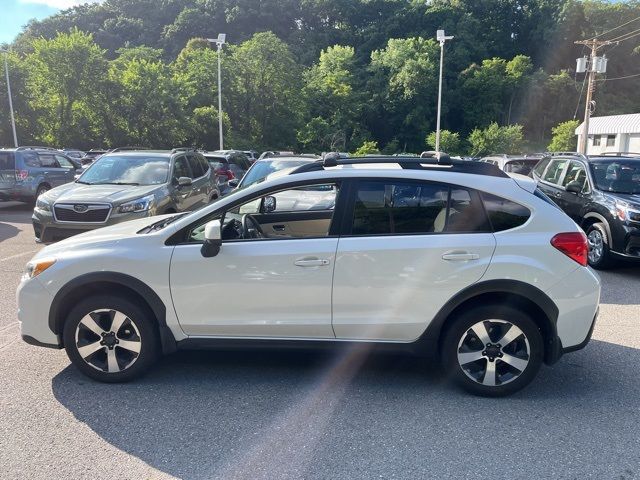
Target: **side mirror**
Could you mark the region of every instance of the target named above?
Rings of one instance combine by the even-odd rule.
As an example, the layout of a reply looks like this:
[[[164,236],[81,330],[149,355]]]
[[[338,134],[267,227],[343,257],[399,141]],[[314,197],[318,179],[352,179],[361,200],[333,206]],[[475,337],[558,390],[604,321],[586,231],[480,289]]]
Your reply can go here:
[[[188,177],[179,177],[178,180],[178,187],[182,187],[191,186],[192,184],[192,179]]]
[[[201,253],[203,257],[208,258],[216,256],[219,252],[222,244],[221,235],[221,224],[220,220],[212,220],[205,225],[204,234],[205,239],[201,249]]]
[[[262,213],[270,213],[275,211],[276,209],[276,198],[273,196],[267,196],[263,198],[262,205]]]
[[[228,181],[228,185],[232,188],[237,188],[238,184],[239,183],[237,179],[232,180]]]
[[[578,194],[581,193],[583,187],[581,183],[577,181],[573,181],[568,183],[565,188],[567,192]]]

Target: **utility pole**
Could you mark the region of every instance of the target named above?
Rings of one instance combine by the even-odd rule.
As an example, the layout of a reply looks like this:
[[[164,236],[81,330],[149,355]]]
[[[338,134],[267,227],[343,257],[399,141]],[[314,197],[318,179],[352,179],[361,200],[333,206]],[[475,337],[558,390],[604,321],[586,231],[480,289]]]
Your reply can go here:
[[[7,58],[9,53],[7,50],[0,49],[0,52],[5,54],[4,59],[4,63],[6,79],[7,85],[8,97],[10,109],[10,114],[14,144],[17,149],[18,147],[18,142],[17,137],[15,120],[12,100],[12,96],[10,82]]]
[[[438,91],[437,112],[436,139],[435,149],[437,153],[439,159],[440,149],[440,128],[441,106],[443,73],[444,46],[446,41],[455,38],[452,36],[446,36],[444,30],[437,30],[437,34],[436,37],[440,45],[440,60],[439,83]]]
[[[579,152],[585,155],[587,154],[589,126],[589,122],[592,110],[593,95],[595,91],[595,73],[606,73],[606,65],[607,61],[606,57],[597,57],[597,53],[598,49],[604,46],[609,45],[616,42],[602,41],[595,38],[588,40],[576,41],[575,44],[587,46],[591,49],[590,56],[588,60],[584,57],[577,60],[577,73],[585,72],[588,76],[588,83],[581,143],[578,147]]]

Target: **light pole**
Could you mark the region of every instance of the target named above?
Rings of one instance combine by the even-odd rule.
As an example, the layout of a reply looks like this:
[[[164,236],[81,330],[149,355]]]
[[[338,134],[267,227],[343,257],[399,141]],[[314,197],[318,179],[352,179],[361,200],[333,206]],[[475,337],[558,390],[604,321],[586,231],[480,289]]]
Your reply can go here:
[[[11,121],[13,134],[14,144],[17,149],[18,143],[16,129],[13,107],[11,91],[9,74],[7,56],[8,58],[8,50],[0,49],[0,53],[1,52],[5,54],[4,61],[5,71],[7,86],[8,95],[10,110]]]
[[[455,38],[452,36],[445,36],[444,30],[437,30],[437,34],[436,37],[440,44],[440,60],[439,83],[438,93],[437,114],[436,137],[436,142],[435,149],[438,155],[440,152],[440,128],[441,106],[442,87],[443,75],[443,69],[444,47],[445,41]]]
[[[222,33],[218,35],[217,39],[206,39],[211,43],[215,43],[217,46],[217,50],[218,84],[218,99],[219,121],[219,149],[223,151],[223,118],[221,94],[221,58],[222,46],[225,42],[226,36],[227,35]]]

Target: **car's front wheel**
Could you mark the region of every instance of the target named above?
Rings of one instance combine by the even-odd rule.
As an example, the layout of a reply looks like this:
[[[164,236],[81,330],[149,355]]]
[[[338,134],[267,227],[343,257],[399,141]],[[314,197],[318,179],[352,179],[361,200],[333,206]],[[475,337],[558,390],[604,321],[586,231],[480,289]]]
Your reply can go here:
[[[588,251],[588,262],[590,266],[596,269],[605,269],[611,267],[613,262],[612,261],[610,251],[610,243],[606,231],[605,225],[602,223],[596,223],[591,225],[587,231]]]
[[[65,349],[72,363],[84,374],[96,380],[104,382],[121,382],[130,380],[139,376],[146,372],[158,357],[159,351],[158,336],[151,315],[144,309],[124,297],[118,296],[101,296],[90,297],[82,301],[71,310],[65,323],[63,333]]]
[[[502,396],[512,394],[530,383],[540,368],[543,358],[543,342],[541,332],[528,314],[509,306],[494,305],[474,308],[456,317],[445,335],[442,352],[444,365],[457,383],[471,393],[486,396]]]

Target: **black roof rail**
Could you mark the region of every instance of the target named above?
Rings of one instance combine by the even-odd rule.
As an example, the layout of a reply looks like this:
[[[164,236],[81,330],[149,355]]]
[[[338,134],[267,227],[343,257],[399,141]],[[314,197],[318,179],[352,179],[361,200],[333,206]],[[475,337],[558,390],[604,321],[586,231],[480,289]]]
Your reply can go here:
[[[545,155],[552,157],[557,156],[575,156],[587,159],[587,156],[579,152],[565,151],[560,151],[556,152],[545,152]]]
[[[58,150],[52,147],[40,146],[20,146],[16,148],[16,151],[29,150],[43,150],[54,151],[58,151]]]
[[[640,153],[634,152],[604,152],[598,155],[590,155],[590,157],[603,156],[614,156],[621,157],[625,156],[632,157],[640,157]]]
[[[171,153],[184,152],[192,151],[196,151],[198,150],[194,147],[176,147],[171,150]]]
[[[144,151],[145,150],[149,150],[151,149],[147,147],[131,146],[125,146],[123,147],[117,147],[110,150],[109,149],[109,153],[112,153],[124,151],[133,151],[140,150]]]
[[[448,155],[443,154],[440,159],[435,157],[407,157],[387,156],[359,157],[339,158],[334,155],[328,154],[323,159],[302,165],[292,170],[289,174],[293,174],[323,170],[327,168],[343,165],[368,164],[397,164],[404,169],[426,169],[443,170],[461,173],[466,173],[508,178],[507,174],[494,165],[482,162],[472,162],[451,159]]]

